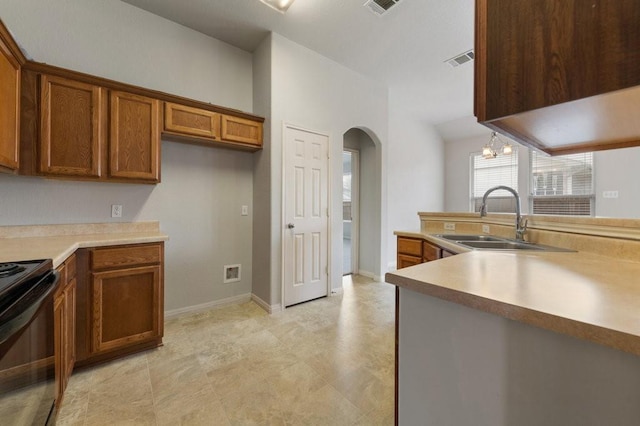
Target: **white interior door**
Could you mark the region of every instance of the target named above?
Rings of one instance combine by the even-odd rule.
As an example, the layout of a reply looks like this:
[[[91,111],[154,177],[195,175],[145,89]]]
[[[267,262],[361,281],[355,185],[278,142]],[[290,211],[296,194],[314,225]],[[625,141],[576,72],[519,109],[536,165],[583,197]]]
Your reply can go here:
[[[285,127],[284,200],[284,288],[284,304],[288,306],[328,295],[328,136],[289,127]]]

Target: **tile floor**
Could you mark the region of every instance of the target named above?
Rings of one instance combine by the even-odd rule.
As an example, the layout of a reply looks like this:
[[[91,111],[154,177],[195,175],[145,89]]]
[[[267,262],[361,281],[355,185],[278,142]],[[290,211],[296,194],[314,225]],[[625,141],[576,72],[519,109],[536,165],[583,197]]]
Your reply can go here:
[[[57,425],[384,425],[393,425],[394,388],[394,286],[360,277],[345,277],[343,294],[298,305],[270,316],[253,302],[230,306],[166,321],[163,347],[76,373],[71,378],[58,419]]]

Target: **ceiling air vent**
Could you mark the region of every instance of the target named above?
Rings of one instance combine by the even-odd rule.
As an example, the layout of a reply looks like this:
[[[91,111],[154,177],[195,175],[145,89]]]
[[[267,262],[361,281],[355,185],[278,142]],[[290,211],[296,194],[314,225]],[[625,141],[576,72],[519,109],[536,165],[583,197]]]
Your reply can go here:
[[[456,67],[465,63],[472,61],[474,58],[474,54],[473,50],[469,50],[469,51],[463,53],[456,56],[445,61],[444,61],[452,67]]]
[[[377,15],[381,16],[381,15],[385,14],[388,10],[401,1],[402,0],[367,0],[364,5]]]

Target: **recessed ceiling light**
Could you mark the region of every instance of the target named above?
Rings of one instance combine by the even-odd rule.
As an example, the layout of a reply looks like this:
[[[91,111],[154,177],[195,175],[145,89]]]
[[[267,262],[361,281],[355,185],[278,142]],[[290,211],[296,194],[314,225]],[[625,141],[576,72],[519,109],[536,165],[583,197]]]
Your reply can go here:
[[[282,13],[286,12],[287,10],[291,5],[294,1],[295,0],[259,0],[263,3]]]

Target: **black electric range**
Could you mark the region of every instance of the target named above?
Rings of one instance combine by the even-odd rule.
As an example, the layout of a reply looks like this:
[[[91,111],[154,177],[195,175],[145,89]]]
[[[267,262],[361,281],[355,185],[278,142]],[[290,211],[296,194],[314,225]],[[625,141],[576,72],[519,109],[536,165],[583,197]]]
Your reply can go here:
[[[58,275],[53,269],[51,259],[0,263],[0,417],[9,424],[47,425],[54,423],[55,382],[53,293],[58,281]]]

